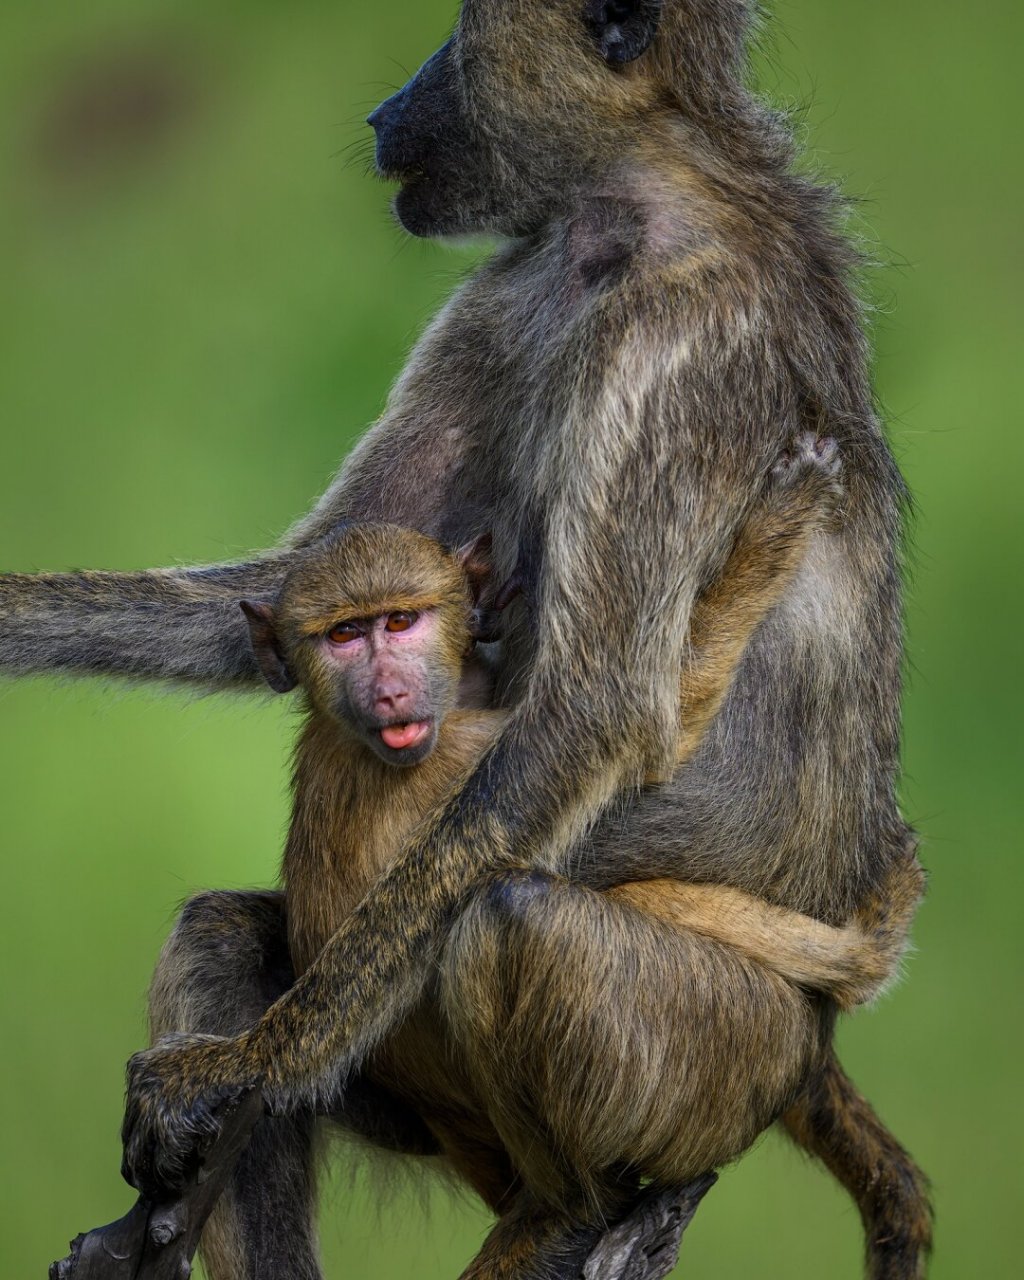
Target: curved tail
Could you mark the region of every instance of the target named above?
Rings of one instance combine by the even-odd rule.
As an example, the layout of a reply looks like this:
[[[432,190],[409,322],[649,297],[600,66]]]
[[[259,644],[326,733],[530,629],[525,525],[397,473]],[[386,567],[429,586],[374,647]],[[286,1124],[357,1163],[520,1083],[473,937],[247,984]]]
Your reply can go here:
[[[840,1009],[848,1010],[874,998],[898,976],[901,961],[908,945],[910,927],[925,888],[925,876],[916,855],[917,839],[909,829],[904,844],[876,888],[847,925],[835,927],[730,886],[659,880],[623,884],[609,891],[611,895],[677,927],[686,929],[727,945],[800,987],[827,994]]]
[[[92,572],[30,575],[0,574],[0,674],[19,675],[64,673],[174,682],[215,690],[259,685],[260,679],[238,600],[274,593],[290,561],[287,552],[246,562],[191,569],[154,570],[131,573]]]

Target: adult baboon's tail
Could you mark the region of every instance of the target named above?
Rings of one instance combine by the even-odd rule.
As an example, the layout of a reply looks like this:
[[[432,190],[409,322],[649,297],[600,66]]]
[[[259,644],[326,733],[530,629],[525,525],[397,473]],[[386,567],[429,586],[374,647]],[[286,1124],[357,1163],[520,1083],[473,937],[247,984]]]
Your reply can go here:
[[[932,1210],[925,1176],[850,1081],[832,1052],[821,1070],[795,1105],[783,1117],[783,1124],[798,1144],[822,1161],[849,1192],[859,1207],[866,1234],[868,1280],[922,1280],[932,1244]]]
[[[213,690],[257,685],[259,678],[239,600],[274,593],[288,565],[287,552],[248,562],[191,569],[156,570],[131,573],[96,572],[26,575],[0,575],[0,675],[66,673],[176,682]]]

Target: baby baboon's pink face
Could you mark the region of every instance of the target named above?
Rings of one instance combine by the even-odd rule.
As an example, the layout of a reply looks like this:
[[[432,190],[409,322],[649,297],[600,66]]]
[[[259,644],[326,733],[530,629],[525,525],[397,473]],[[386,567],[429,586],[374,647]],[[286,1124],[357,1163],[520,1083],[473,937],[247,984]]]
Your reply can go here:
[[[324,668],[323,677],[317,681],[317,700],[327,699],[322,709],[346,724],[364,743],[389,764],[410,765],[418,763],[433,751],[440,722],[448,711],[452,696],[451,679],[441,660],[436,611],[411,612],[398,609],[379,616],[341,620],[318,642],[318,656]]]
[[[465,657],[493,612],[480,607],[490,576],[489,535],[482,535],[456,552],[414,530],[378,522],[351,522],[301,552],[274,601],[240,601],[249,627],[254,656],[271,689],[284,694],[300,686],[313,710],[333,720],[345,736],[367,746],[390,765],[414,765],[425,759],[435,747],[440,724],[457,702]]]

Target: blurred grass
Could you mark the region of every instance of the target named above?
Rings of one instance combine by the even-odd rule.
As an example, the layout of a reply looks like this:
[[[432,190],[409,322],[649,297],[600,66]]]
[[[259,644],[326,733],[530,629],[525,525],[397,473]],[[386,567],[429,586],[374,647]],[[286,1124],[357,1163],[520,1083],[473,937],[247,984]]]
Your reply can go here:
[[[377,12],[342,3],[114,2],[33,4],[8,4],[0,60],[0,566],[5,569],[133,566],[218,559],[270,541],[315,497],[358,432],[377,412],[412,339],[471,259],[402,238],[387,218],[385,193],[339,152],[368,134],[361,117],[435,47],[455,12],[450,2],[398,0]],[[909,618],[911,665],[906,720],[906,810],[923,827],[932,882],[906,987],[842,1029],[842,1055],[858,1082],[933,1177],[939,1214],[935,1278],[1012,1274],[1018,1259],[1015,1216],[1020,1202],[1020,915],[1021,533],[1019,52],[1024,25],[1019,7],[993,0],[981,11],[952,4],[780,0],[759,75],[774,97],[796,105],[816,161],[862,199],[858,220],[886,265],[872,276],[879,390],[919,509]],[[143,1041],[143,989],[178,900],[195,888],[271,882],[286,816],[287,712],[258,702],[165,699],[98,686],[35,683],[0,687],[0,804],[5,818],[4,1053],[0,1070],[4,1175],[0,1267],[5,1276],[38,1275],[71,1233],[121,1213],[128,1198],[117,1176],[122,1062]],[[775,1136],[724,1177],[687,1237],[685,1274],[725,1279],[859,1276],[859,1223],[846,1198]],[[323,1217],[327,1273],[384,1279],[457,1275],[487,1225],[481,1212],[438,1196],[428,1218],[408,1192],[381,1206],[370,1183],[338,1179]]]

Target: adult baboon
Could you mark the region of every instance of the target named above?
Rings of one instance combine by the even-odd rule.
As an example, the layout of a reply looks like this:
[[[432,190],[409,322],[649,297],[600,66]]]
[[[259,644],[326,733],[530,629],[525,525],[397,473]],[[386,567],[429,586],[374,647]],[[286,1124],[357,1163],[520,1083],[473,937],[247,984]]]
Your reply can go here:
[[[0,662],[7,671],[70,669],[228,685],[256,678],[237,599],[274,592],[294,553],[348,517],[393,520],[457,545],[491,528],[499,576],[516,574],[525,600],[509,619],[498,689],[510,719],[456,798],[440,811],[292,989],[242,1038],[153,1048],[132,1061],[125,1133],[127,1170],[138,1186],[173,1183],[217,1125],[216,1103],[258,1082],[278,1113],[340,1098],[344,1079],[413,1005],[461,907],[468,931],[488,926],[499,953],[525,930],[582,969],[618,939],[617,922],[589,911],[590,890],[654,874],[734,886],[831,923],[845,922],[881,885],[911,839],[896,805],[901,645],[899,549],[904,488],[874,414],[859,307],[847,279],[854,258],[839,228],[836,196],[792,172],[789,135],[743,85],[747,0],[465,0],[455,35],[372,119],[380,173],[401,183],[395,211],[414,235],[494,232],[507,242],[454,297],[417,346],[382,418],[348,460],[325,498],[277,552],[248,564],[169,572],[3,578]],[[681,673],[695,599],[719,574],[771,461],[801,433],[837,439],[846,465],[846,499],[836,528],[814,532],[802,569],[752,640],[731,692],[692,763],[673,774]],[[866,1216],[873,1275],[916,1276],[930,1234],[919,1174],[853,1091],[827,1049],[831,1013],[822,1005],[820,1042],[797,1085],[765,1107],[765,1124],[785,1108],[788,1127],[844,1177]],[[700,981],[637,1006],[641,1017],[705,1019],[710,1053],[720,950],[688,937],[679,963]],[[526,1191],[499,1226],[481,1265],[490,1274],[526,1274],[510,1240],[527,1219],[553,1239],[574,1229],[563,1212]],[[284,1194],[273,1170],[302,1160],[297,1122],[263,1141],[263,1193]],[[537,877],[499,879],[500,889],[466,907],[482,874],[515,865],[570,877],[556,902]],[[574,1009],[598,1036],[616,1032],[590,987]],[[645,837],[637,864],[615,838],[617,805]],[[619,1192],[610,1175],[591,1212],[614,1213]],[[577,839],[600,820],[581,862]],[[558,1126],[537,1098],[538,1127]],[[284,1053],[301,1027],[303,1054]]]

